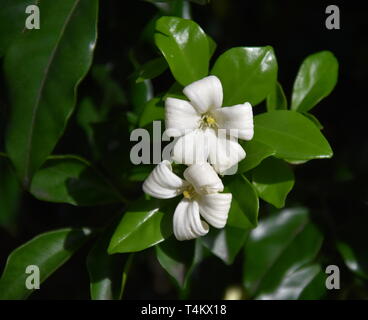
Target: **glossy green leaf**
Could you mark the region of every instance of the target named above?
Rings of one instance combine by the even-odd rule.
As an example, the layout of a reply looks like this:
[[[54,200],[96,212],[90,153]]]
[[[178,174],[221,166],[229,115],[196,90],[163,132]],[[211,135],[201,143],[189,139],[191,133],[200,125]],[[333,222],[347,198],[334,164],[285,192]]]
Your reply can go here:
[[[270,157],[262,161],[262,163],[252,171],[252,176],[253,184],[260,198],[278,208],[284,207],[286,197],[293,187],[294,183],[294,175],[292,170],[289,165],[282,160]]]
[[[26,299],[35,289],[27,289],[25,284],[28,277],[29,277],[35,272],[26,273],[27,266],[37,266],[39,269],[40,283],[44,282],[47,278],[66,262],[86,241],[90,233],[89,229],[62,229],[41,234],[14,250],[9,256],[3,273],[0,279],[0,300]]]
[[[128,255],[109,255],[107,251],[111,236],[114,230],[115,224],[113,224],[112,227],[108,228],[96,241],[88,255],[87,260],[87,267],[90,279],[90,292],[92,300],[120,300],[122,295],[122,278],[124,266],[126,264]]]
[[[168,238],[172,233],[172,214],[170,214],[171,210],[166,210],[160,207],[157,201],[143,201],[141,200],[133,205],[124,214],[111,239],[108,250],[109,254],[141,251],[157,244]]]
[[[287,109],[287,99],[280,83],[276,82],[273,88],[267,97],[266,104],[268,112],[269,111]]]
[[[322,245],[323,237],[320,231],[310,222],[307,209],[302,208],[296,208],[292,209],[287,209],[273,214],[260,222],[258,227],[252,231],[246,245],[245,252],[244,275],[244,284],[249,294],[260,299],[266,299],[282,292],[283,285],[288,292],[295,284],[295,279],[299,279],[308,274],[312,280],[314,272],[308,269],[303,272],[301,268],[314,261]],[[288,293],[289,296],[293,295],[293,299],[296,299],[303,290],[310,282],[304,284],[300,282],[300,286],[297,287],[293,293]],[[287,276],[291,276],[290,280]]]
[[[253,105],[258,104],[268,96],[276,82],[277,74],[277,62],[272,47],[267,46],[265,47],[239,47],[230,49],[221,55],[217,60],[210,74],[216,75],[221,81],[224,92],[224,98],[223,105],[228,106],[249,102]]]
[[[161,17],[156,24],[155,43],[162,53],[169,65],[171,71],[175,79],[184,86],[195,81],[207,76],[209,63],[209,43],[206,35],[200,27],[193,21],[175,17]]]
[[[344,260],[347,267],[353,272],[363,278],[368,279],[368,254],[366,253],[365,246],[363,250],[357,250],[353,247],[347,243],[340,240],[337,244],[337,248],[339,252]]]
[[[276,151],[275,157],[291,160],[308,160],[316,158],[330,158],[333,154],[331,147],[325,138],[314,124],[301,114],[293,111],[279,110],[261,114],[254,117],[255,130],[254,139],[271,147]]]
[[[98,4],[98,0],[56,0],[52,1],[41,1],[39,5],[42,23],[40,30],[34,29],[25,31],[18,39],[13,42],[6,55],[4,65],[6,80],[9,88],[11,107],[11,114],[6,141],[7,152],[14,165],[16,170],[24,185],[28,186],[34,173],[42,164],[53,149],[64,130],[75,104],[75,92],[78,85],[87,72],[91,63],[97,35],[96,29]]]
[[[155,97],[147,102],[140,117],[139,122],[139,127],[144,127],[148,125],[152,125],[153,121],[157,120],[157,121],[166,119],[165,118],[165,112],[163,100],[159,97]]]
[[[254,188],[250,182],[242,175],[235,175],[223,183],[226,187],[225,192],[232,192],[232,202],[231,206],[228,220],[227,225],[241,228],[248,229],[256,227],[258,222],[258,218],[259,202],[257,194]]]
[[[178,241],[173,235],[169,239],[155,246],[156,256],[160,264],[174,280],[176,285],[182,290],[186,290],[188,286],[191,274],[196,266],[201,262],[204,257],[203,249],[199,240],[193,241]]]
[[[299,269],[287,274],[282,280],[279,286],[271,293],[263,294],[256,298],[258,299],[267,300],[286,300],[309,299],[316,299],[320,297],[320,292],[319,290],[316,297],[314,292],[309,293],[309,296],[303,295],[304,292],[317,276],[320,275],[321,269],[320,265],[316,264],[312,265],[304,266]],[[324,286],[325,279],[318,279]]]
[[[243,141],[239,141],[246,153],[246,157],[238,163],[238,173],[243,173],[248,171],[254,168],[260,164],[264,159],[275,154],[275,151],[270,147],[253,139],[245,142]]]
[[[73,205],[84,206],[112,203],[121,201],[118,191],[84,159],[74,156],[52,156],[46,162],[41,169],[36,172],[29,191],[37,198],[44,201],[53,202],[68,203]]]
[[[0,57],[4,55],[7,49],[15,39],[25,31],[25,21],[27,17],[26,10],[27,6],[36,4],[39,0],[2,0],[0,14]]]
[[[330,94],[336,84],[338,76],[338,61],[332,53],[328,51],[322,51],[308,56],[303,62],[299,70],[296,78],[294,84],[292,98],[291,109],[301,112],[305,112],[314,107],[317,103]]]
[[[8,158],[0,156],[0,222],[0,226],[4,227],[9,231],[13,233],[17,230],[17,220],[19,213],[19,206],[22,194],[22,190],[18,180],[10,164]]]
[[[141,66],[135,73],[136,83],[139,83],[144,81],[145,80],[152,79],[157,77],[163,73],[168,67],[166,60],[162,57],[160,57],[151,60]]]
[[[133,112],[137,115],[140,116],[144,110],[144,109],[148,102],[152,100],[153,98],[153,89],[152,84],[150,80],[145,80],[145,81],[137,83],[133,82],[131,86],[131,103],[133,108]]]
[[[215,52],[217,47],[217,45],[213,38],[208,35],[207,36],[207,37],[209,45],[209,57],[211,58]]]

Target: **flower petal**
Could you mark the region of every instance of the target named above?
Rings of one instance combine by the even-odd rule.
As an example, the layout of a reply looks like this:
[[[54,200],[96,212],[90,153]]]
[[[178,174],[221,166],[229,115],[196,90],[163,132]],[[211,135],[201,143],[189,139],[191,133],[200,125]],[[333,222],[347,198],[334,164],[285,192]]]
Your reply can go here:
[[[245,158],[245,152],[239,143],[232,138],[228,138],[225,133],[221,131],[223,129],[219,129],[216,133],[214,130],[207,130],[206,134],[208,138],[209,147],[209,161],[217,172],[220,174],[224,174],[225,171],[235,165],[240,161]]]
[[[167,199],[172,198],[176,196],[182,192],[182,190],[188,183],[173,173],[172,170],[171,164],[167,159],[158,164],[155,168],[146,179],[143,185],[143,191],[148,194],[156,198],[163,199]]]
[[[205,220],[211,225],[216,228],[223,228],[226,224],[231,204],[232,197],[232,193],[218,193],[214,194],[210,194],[201,196],[198,200],[199,208],[200,213]]]
[[[208,224],[200,219],[199,208],[197,201],[191,201],[187,199],[182,199],[179,203],[176,208],[173,219],[173,229],[175,237],[179,240],[188,240],[196,238],[204,235],[208,233],[209,229]]]
[[[188,167],[184,172],[184,178],[193,186],[197,193],[202,194],[217,193],[215,192],[223,191],[224,187],[221,180],[213,168],[209,163],[206,162],[201,164],[194,164]]]
[[[206,135],[202,129],[197,129],[179,138],[173,148],[172,154],[172,158],[175,162],[183,164],[190,165],[196,163],[202,163],[206,161],[208,157],[208,144]]]
[[[200,80],[194,82],[187,86],[183,89],[183,93],[186,95],[198,112],[202,114],[206,112],[211,109],[220,108],[222,104],[223,98],[223,91],[221,83],[219,79],[215,76],[211,75]]]
[[[213,111],[213,115],[215,118],[219,128],[228,129],[231,135],[233,130],[237,130],[237,137],[241,139],[248,140],[252,140],[254,132],[253,117],[252,107],[250,103],[246,103],[237,105],[230,107],[224,107]]]
[[[166,134],[170,137],[175,137],[183,135],[187,130],[193,130],[199,127],[199,124],[201,117],[193,106],[187,101],[179,99],[173,98],[167,98],[165,102],[165,118]]]

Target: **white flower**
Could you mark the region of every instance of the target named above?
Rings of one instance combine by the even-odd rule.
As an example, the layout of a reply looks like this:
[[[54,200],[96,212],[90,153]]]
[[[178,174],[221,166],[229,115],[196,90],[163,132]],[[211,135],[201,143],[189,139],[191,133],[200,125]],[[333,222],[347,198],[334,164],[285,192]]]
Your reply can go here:
[[[144,192],[156,198],[165,199],[172,198],[182,193],[184,197],[179,203],[174,213],[173,224],[173,229],[175,237],[179,240],[187,240],[196,238],[204,235],[208,233],[209,227],[206,222],[201,220],[201,216],[211,225],[216,228],[223,228],[226,224],[227,219],[232,197],[232,193],[218,193],[223,191],[224,187],[221,180],[215,171],[209,163],[195,164],[187,168],[184,172],[185,181],[172,172],[171,162],[165,160],[157,165],[145,181],[143,185]]]
[[[165,102],[166,115],[165,116],[166,134],[170,137],[180,137],[177,141],[173,149],[172,158],[175,162],[190,165],[194,163],[209,161],[214,167],[217,172],[222,174],[229,168],[236,164],[245,157],[245,152],[234,137],[246,140],[251,140],[253,136],[253,117],[252,108],[249,102],[233,106],[221,108],[223,99],[223,92],[220,80],[215,76],[210,76],[194,82],[184,88],[183,92],[190,101],[173,98],[167,98]],[[221,129],[224,134],[220,135]]]

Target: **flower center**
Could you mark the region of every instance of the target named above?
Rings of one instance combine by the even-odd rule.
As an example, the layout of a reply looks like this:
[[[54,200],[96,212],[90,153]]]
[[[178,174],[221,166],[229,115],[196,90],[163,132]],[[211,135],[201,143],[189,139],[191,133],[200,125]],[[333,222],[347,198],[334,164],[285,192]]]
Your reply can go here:
[[[216,121],[214,117],[207,113],[202,115],[201,120],[200,128],[204,129],[207,128],[216,128],[217,126],[217,125]]]
[[[195,197],[196,193],[193,187],[193,186],[189,185],[191,186],[189,186],[185,189],[184,189],[182,193],[183,193],[184,198],[189,199],[193,199]]]

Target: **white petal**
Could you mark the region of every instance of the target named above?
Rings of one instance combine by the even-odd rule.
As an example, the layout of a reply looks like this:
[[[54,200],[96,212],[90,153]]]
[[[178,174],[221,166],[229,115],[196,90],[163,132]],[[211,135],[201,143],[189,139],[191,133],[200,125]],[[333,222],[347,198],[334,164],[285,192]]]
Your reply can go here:
[[[183,92],[197,109],[201,114],[207,112],[208,110],[221,107],[223,99],[223,91],[221,83],[219,79],[215,76],[209,76],[194,82],[184,88]]]
[[[223,191],[224,187],[221,180],[213,168],[209,163],[206,162],[201,164],[194,164],[188,167],[184,172],[184,177],[195,189],[197,193],[202,194],[206,194],[219,192]]]
[[[175,162],[183,164],[190,165],[196,163],[202,163],[206,161],[208,157],[208,140],[203,130],[201,129],[197,129],[179,138],[173,147],[172,158]]]
[[[216,134],[214,130],[207,130],[206,134],[209,138],[209,161],[217,172],[220,174],[224,174],[225,171],[235,165],[240,161],[245,158],[245,151],[238,142],[228,138],[225,134],[220,134],[221,129],[219,129]]]
[[[217,193],[215,194],[210,194],[201,196],[198,200],[200,213],[205,220],[211,225],[216,228],[223,228],[226,224],[231,204],[232,197],[232,193]]]
[[[248,102],[243,104],[237,105],[230,107],[225,107],[218,109],[214,110],[212,113],[215,118],[219,128],[228,129],[230,134],[233,134],[230,132],[237,129],[238,138],[246,140],[252,140],[254,132],[252,106]]]
[[[167,98],[165,102],[165,118],[166,134],[170,137],[174,137],[183,135],[187,130],[193,130],[199,127],[199,123],[201,117],[193,106],[187,101],[179,99],[173,98]]]
[[[187,199],[182,199],[179,203],[176,208],[173,219],[173,229],[175,237],[179,240],[188,240],[196,238],[204,235],[208,233],[209,229],[208,224],[200,219],[199,208],[197,201],[191,201]]]
[[[173,198],[182,192],[182,190],[187,184],[185,181],[172,172],[171,162],[165,160],[158,164],[155,168],[146,179],[143,185],[143,191],[148,194],[156,198],[163,199]]]

